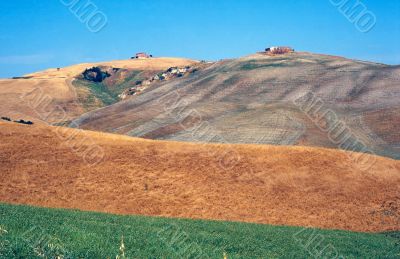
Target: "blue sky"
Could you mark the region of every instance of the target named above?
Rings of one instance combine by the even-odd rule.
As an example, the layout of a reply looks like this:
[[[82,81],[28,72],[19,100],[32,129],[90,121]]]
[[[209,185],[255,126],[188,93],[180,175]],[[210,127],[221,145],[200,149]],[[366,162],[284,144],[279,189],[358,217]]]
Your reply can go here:
[[[140,51],[145,51],[157,56],[169,56],[211,60],[244,56],[261,50],[270,45],[289,45],[298,50],[337,55],[391,64],[400,64],[400,0],[363,0],[362,2],[376,18],[376,25],[367,33],[360,32],[331,2],[338,2],[346,0],[287,0],[283,1],[269,0],[189,0],[185,1],[149,0],[91,0],[99,11],[103,12],[107,18],[107,26],[97,33],[90,32],[85,22],[81,22],[71,10],[61,2],[68,3],[74,0],[1,0],[0,8],[0,77],[11,77],[52,67],[60,67],[77,63],[119,59],[125,59]],[[78,0],[82,4],[90,0]]]

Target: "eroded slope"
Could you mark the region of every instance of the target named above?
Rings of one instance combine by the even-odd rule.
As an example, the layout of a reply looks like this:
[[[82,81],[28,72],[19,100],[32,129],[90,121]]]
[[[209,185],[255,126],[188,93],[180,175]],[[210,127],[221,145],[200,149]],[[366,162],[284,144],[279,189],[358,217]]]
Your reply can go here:
[[[123,85],[127,80],[134,79],[134,75],[152,73],[164,70],[174,66],[185,66],[197,63],[198,62],[186,59],[172,58],[154,58],[152,59],[123,60],[106,62],[80,64],[58,69],[51,69],[27,75],[17,79],[4,79],[0,80],[0,106],[1,116],[7,116],[16,119],[28,119],[38,122],[42,121],[47,123],[56,124],[61,124],[69,121],[87,112],[112,103],[117,102],[118,90],[113,89],[111,84],[109,88],[87,82],[75,82],[77,78],[88,68],[99,66],[110,67],[120,69],[125,73],[119,73],[114,83],[116,86],[118,82],[123,87],[129,87],[130,85]]]
[[[398,116],[400,91],[400,67],[345,59],[345,58],[307,53],[292,53],[283,55],[273,56],[258,54],[234,60],[223,60],[185,79],[171,81],[138,97],[88,114],[74,121],[73,126],[146,138],[198,142],[239,143],[318,146],[322,147],[337,148],[364,152],[364,147],[368,148],[368,152],[400,159],[399,139],[400,125]],[[336,124],[347,130],[347,136],[342,141],[332,138]]]

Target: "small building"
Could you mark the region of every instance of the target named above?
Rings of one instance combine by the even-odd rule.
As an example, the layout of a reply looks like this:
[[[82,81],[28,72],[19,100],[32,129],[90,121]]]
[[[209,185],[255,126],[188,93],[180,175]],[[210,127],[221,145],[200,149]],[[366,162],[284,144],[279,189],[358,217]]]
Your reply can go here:
[[[147,59],[152,57],[153,56],[146,53],[142,52],[138,53],[135,55],[136,60],[137,59]]]
[[[181,68],[177,69],[179,70],[179,73],[185,73],[189,70],[188,69],[186,66],[185,68]]]
[[[270,54],[282,54],[294,52],[294,49],[290,47],[284,46],[276,46],[267,48],[266,49],[265,51]]]
[[[142,85],[145,86],[147,86],[151,84],[151,81],[150,80],[147,80],[143,81]]]

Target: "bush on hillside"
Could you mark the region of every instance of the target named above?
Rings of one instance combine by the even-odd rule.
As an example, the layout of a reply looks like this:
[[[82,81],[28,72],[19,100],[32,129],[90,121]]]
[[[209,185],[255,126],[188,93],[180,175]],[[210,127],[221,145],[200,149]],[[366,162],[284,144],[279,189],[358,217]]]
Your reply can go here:
[[[90,81],[98,83],[101,82],[108,77],[112,76],[106,71],[102,71],[101,68],[97,67],[93,67],[89,69],[87,69],[85,70],[82,75],[83,75],[84,79]]]
[[[31,121],[26,121],[22,119],[18,120],[20,121],[14,121],[14,122],[27,125],[31,125],[34,123]]]

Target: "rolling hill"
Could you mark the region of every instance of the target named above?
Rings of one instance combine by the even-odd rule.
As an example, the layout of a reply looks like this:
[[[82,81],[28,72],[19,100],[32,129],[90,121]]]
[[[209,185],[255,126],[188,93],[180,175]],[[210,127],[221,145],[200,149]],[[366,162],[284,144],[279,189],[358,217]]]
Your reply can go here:
[[[372,232],[399,230],[399,206],[400,162],[386,158],[364,155],[365,159],[374,161],[368,169],[360,168],[356,158],[361,154],[320,148],[254,145],[198,144],[148,140],[97,132],[39,125],[22,125],[10,122],[0,122],[0,163],[1,167],[0,182],[0,202],[57,208],[68,208],[120,214],[149,215],[182,218],[223,220],[279,225],[300,226]]]
[[[339,57],[301,52],[282,55],[271,56],[260,53],[237,59],[219,61],[188,77],[171,80],[153,88],[141,95],[88,113],[74,120],[69,126],[152,139],[200,142],[263,144],[312,146],[343,149],[352,151],[369,153],[400,159],[400,123],[400,105],[398,101],[400,94],[400,67],[347,59]],[[344,136],[337,137],[345,130]]]
[[[124,85],[125,81],[130,80],[134,82],[147,74],[154,74],[174,66],[186,66],[198,63],[195,61],[176,58],[155,58],[151,59],[119,60],[110,62],[90,63],[80,64],[58,69],[56,68],[30,74],[14,79],[0,79],[0,104],[1,116],[7,116],[16,119],[28,119],[37,122],[41,121],[53,124],[63,124],[69,122],[73,119],[89,111],[114,103],[118,101],[118,94],[124,90],[123,87],[128,88],[132,85]],[[81,80],[79,80],[79,76],[87,69],[92,67],[112,68],[118,70],[113,79],[113,85],[117,86],[122,85],[120,89],[109,88],[103,85]]]

